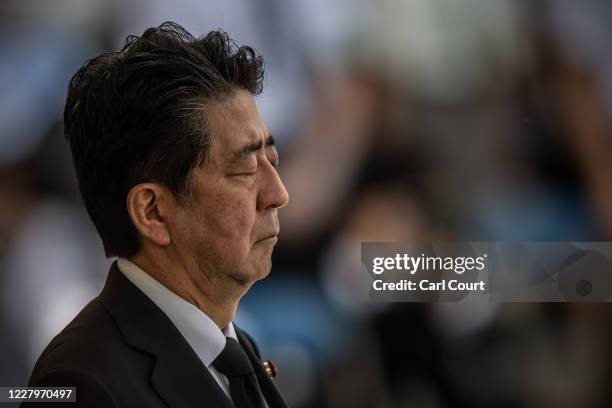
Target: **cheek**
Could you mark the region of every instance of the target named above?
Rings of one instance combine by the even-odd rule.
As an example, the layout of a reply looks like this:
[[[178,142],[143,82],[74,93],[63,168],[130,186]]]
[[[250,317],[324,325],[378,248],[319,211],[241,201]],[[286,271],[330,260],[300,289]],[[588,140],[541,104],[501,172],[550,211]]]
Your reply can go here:
[[[235,248],[250,245],[253,227],[255,220],[255,209],[247,198],[229,197],[220,196],[215,198],[211,205],[207,207],[201,215],[204,221],[203,224],[208,227],[209,232],[215,235],[216,239],[224,244]]]

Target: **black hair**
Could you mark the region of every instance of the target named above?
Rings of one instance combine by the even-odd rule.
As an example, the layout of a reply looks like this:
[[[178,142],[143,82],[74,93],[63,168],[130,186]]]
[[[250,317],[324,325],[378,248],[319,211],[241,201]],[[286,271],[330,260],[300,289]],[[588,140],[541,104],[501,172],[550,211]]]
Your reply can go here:
[[[149,28],[140,36],[128,36],[121,50],[102,54],[86,62],[70,80],[64,114],[64,133],[71,150],[78,184],[86,208],[102,240],[106,256],[132,257],[140,248],[139,236],[127,212],[127,194],[134,185],[144,182],[156,182],[168,188],[180,204],[188,202],[191,196],[191,170],[204,158],[212,140],[203,107],[231,96],[238,89],[244,89],[255,95],[261,94],[263,84],[263,59],[251,47],[239,45],[221,30],[213,31],[197,39],[176,23],[166,22],[157,27]]]

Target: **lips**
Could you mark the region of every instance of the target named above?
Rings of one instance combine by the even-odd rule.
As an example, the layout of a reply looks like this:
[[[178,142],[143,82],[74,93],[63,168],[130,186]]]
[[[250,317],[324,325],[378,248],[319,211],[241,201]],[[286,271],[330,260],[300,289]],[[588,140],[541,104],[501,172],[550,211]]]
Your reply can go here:
[[[265,236],[262,238],[256,241],[256,243],[262,242],[266,240],[272,239],[276,239],[278,236],[278,232],[276,232]]]

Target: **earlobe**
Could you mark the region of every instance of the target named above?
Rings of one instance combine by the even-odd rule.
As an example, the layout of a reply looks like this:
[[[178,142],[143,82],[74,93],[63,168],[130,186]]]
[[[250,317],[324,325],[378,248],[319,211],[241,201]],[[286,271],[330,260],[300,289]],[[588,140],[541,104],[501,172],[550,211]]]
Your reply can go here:
[[[145,239],[159,246],[165,246],[170,244],[170,236],[164,215],[166,212],[164,208],[164,198],[166,193],[160,185],[152,183],[142,183],[133,187],[128,193],[126,202],[128,213],[133,224],[141,236]]]

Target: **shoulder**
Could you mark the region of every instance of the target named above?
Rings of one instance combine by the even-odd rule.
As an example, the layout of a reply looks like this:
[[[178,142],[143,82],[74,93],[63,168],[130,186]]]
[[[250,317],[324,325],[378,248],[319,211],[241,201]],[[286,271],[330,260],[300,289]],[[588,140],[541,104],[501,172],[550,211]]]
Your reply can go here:
[[[108,312],[101,304],[98,297],[89,303],[48,345],[42,353],[35,366],[30,379],[30,383],[39,383],[44,379],[59,378],[57,373],[71,374],[78,372],[90,372],[95,378],[95,374],[104,371],[114,360],[117,349],[123,347],[123,342],[121,336]]]
[[[98,298],[89,303],[48,345],[39,358],[30,377],[29,386],[50,386],[76,387],[77,403],[65,403],[65,406],[76,407],[113,407],[117,406],[110,393],[105,386],[105,371],[110,371],[114,352],[121,343],[121,339],[110,316],[102,306]],[[22,407],[35,407],[40,404],[32,404],[23,403]],[[63,407],[63,403],[54,403],[54,406]]]
[[[53,407],[89,407],[98,408],[107,407],[112,408],[118,406],[104,386],[94,376],[89,373],[75,369],[54,369],[42,375],[29,385],[34,386],[57,387],[75,387],[76,402],[57,402],[53,403]],[[36,407],[40,405],[39,403],[24,403],[20,407]]]

